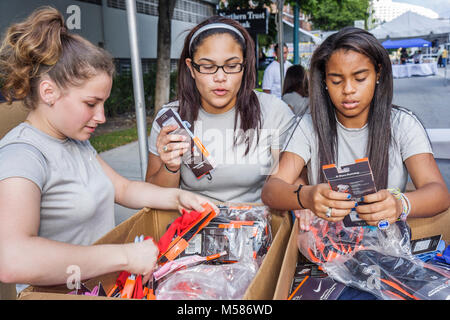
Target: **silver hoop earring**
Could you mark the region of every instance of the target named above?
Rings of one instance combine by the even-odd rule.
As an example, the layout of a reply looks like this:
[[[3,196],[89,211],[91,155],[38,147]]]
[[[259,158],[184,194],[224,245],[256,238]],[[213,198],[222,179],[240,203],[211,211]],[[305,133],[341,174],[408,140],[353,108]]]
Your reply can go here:
[[[328,90],[328,88],[329,87],[325,86],[325,89]]]

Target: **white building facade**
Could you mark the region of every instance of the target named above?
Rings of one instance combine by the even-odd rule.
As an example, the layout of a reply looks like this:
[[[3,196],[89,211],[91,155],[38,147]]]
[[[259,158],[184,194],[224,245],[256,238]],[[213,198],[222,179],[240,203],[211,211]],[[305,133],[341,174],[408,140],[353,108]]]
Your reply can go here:
[[[439,18],[439,14],[430,9],[421,6],[409,4],[405,3],[395,2],[391,0],[371,0],[372,17],[375,21],[375,25],[385,22],[388,22],[408,11],[411,11],[416,13],[430,18],[435,19]]]
[[[0,0],[0,33],[4,34],[9,25],[22,20],[38,7],[49,5],[59,10],[64,16],[71,32],[78,33],[93,43],[102,47],[109,51],[115,58],[118,72],[129,71],[131,67],[131,60],[126,9],[126,0],[18,0],[14,1]],[[177,0],[172,20],[171,51],[172,66],[175,67],[181,52],[185,37],[190,29],[203,20],[215,14],[219,0]],[[157,55],[157,44],[158,2],[166,0],[136,0],[138,42],[144,73],[155,66]]]

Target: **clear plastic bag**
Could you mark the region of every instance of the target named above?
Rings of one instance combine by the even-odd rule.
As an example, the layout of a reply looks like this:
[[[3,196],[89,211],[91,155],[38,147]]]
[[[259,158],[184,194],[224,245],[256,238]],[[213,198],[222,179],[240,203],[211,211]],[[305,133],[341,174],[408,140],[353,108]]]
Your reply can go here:
[[[221,212],[205,226],[196,236],[182,255],[184,257],[194,254],[205,256],[213,255],[222,252],[227,252],[218,258],[196,266],[190,266],[185,269],[178,269],[155,281],[156,289],[155,294],[157,298],[162,300],[171,299],[224,299],[228,300],[241,299],[257,272],[272,242],[271,221],[271,216],[269,208],[265,206],[252,206],[219,206]]]
[[[247,288],[255,276],[258,269],[256,262],[248,261],[230,264],[216,265],[200,265],[183,270],[178,271],[167,279],[159,284],[155,292],[157,300],[235,300],[242,299]]]
[[[233,224],[240,228],[243,232],[245,240],[245,247],[251,247],[251,255],[260,265],[272,242],[271,215],[269,208],[266,206],[254,206],[250,205],[236,206],[231,205],[229,206],[219,206],[220,210],[219,215],[211,222]]]
[[[372,227],[357,227],[345,228],[342,222],[332,223],[316,217],[313,221],[309,232],[299,232],[297,242],[299,250],[307,259],[320,265],[327,274],[337,281],[349,286],[369,292],[381,299],[401,299],[410,300],[433,299],[450,299],[450,274],[447,270],[425,263],[414,257],[411,253],[409,229],[406,223],[399,221],[384,230]]]

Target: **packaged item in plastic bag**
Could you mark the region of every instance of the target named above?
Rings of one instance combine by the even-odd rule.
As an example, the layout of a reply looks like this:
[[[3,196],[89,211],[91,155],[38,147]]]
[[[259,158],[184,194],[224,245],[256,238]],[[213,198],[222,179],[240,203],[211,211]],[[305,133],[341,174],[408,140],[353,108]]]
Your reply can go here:
[[[414,257],[411,253],[409,230],[406,223],[399,221],[384,230],[370,227],[353,227],[347,228],[340,222],[334,223],[326,221],[316,217],[313,221],[309,232],[300,232],[298,236],[298,247],[301,253],[311,261],[321,265],[325,272],[335,280],[349,286],[369,292],[381,299],[450,299],[450,274],[447,270],[425,263]]]
[[[271,223],[271,215],[267,206],[219,206],[220,212],[191,239],[187,248],[173,261],[174,265],[180,262],[176,260],[187,259],[194,254],[205,257],[225,252],[215,259],[198,265],[172,269],[159,278],[159,269],[162,274],[166,265],[161,265],[155,275],[155,296],[159,299],[241,299],[256,273],[272,242]]]
[[[365,249],[355,252],[353,255],[324,264],[325,271],[336,280],[347,285],[369,292],[381,299],[410,300],[446,300],[450,299],[450,272],[407,255],[391,255],[371,249]]]
[[[190,267],[203,263],[217,259],[222,256],[226,255],[228,253],[225,251],[216,254],[208,256],[202,256],[196,255],[188,256],[176,259],[168,262],[153,272],[153,278],[157,281],[163,278],[168,276],[172,273]]]
[[[359,250],[367,248],[375,248],[389,254],[400,254],[411,255],[409,230],[407,226],[404,222],[400,221],[383,230],[373,227],[345,227],[342,222],[333,223],[316,217],[312,221],[309,232],[300,232],[298,236],[298,247],[301,253],[312,262],[319,263],[329,262],[338,257],[349,255]]]
[[[271,221],[271,216],[268,207],[264,206],[224,206],[219,206],[220,212],[209,224],[190,241],[189,245],[181,255],[184,256],[195,254],[205,256],[213,254],[222,251],[228,251],[227,255],[215,261],[220,263],[241,261],[249,258],[257,260],[258,264],[261,263],[272,242]]]
[[[256,274],[258,267],[255,261],[246,261],[231,264],[213,265],[200,265],[178,271],[165,280],[159,283],[155,292],[157,300],[235,300],[242,299],[247,288],[250,284]]]
[[[229,206],[219,206],[220,212],[218,216],[213,221],[226,223],[230,223],[236,225],[240,225],[243,231],[245,231],[252,243],[253,249],[253,255],[260,263],[271,245],[273,238],[272,239],[271,222],[271,214],[269,208],[263,205],[257,206],[248,205],[242,206],[235,206],[231,205]]]
[[[204,243],[203,254],[207,255],[213,254],[218,251],[225,251],[228,253],[216,261],[221,262],[234,262],[247,260],[253,258],[253,244],[252,237],[248,235],[248,232],[241,225],[229,223],[227,224],[219,223],[212,221],[203,231],[203,245]]]

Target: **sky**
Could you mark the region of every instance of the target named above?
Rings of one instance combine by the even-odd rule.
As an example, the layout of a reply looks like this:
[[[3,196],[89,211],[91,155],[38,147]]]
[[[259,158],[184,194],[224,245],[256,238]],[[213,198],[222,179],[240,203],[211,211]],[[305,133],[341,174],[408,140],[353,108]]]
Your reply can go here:
[[[440,17],[450,18],[450,0],[393,0],[393,2],[399,2],[412,4],[417,5],[431,9],[437,13],[438,13]]]

